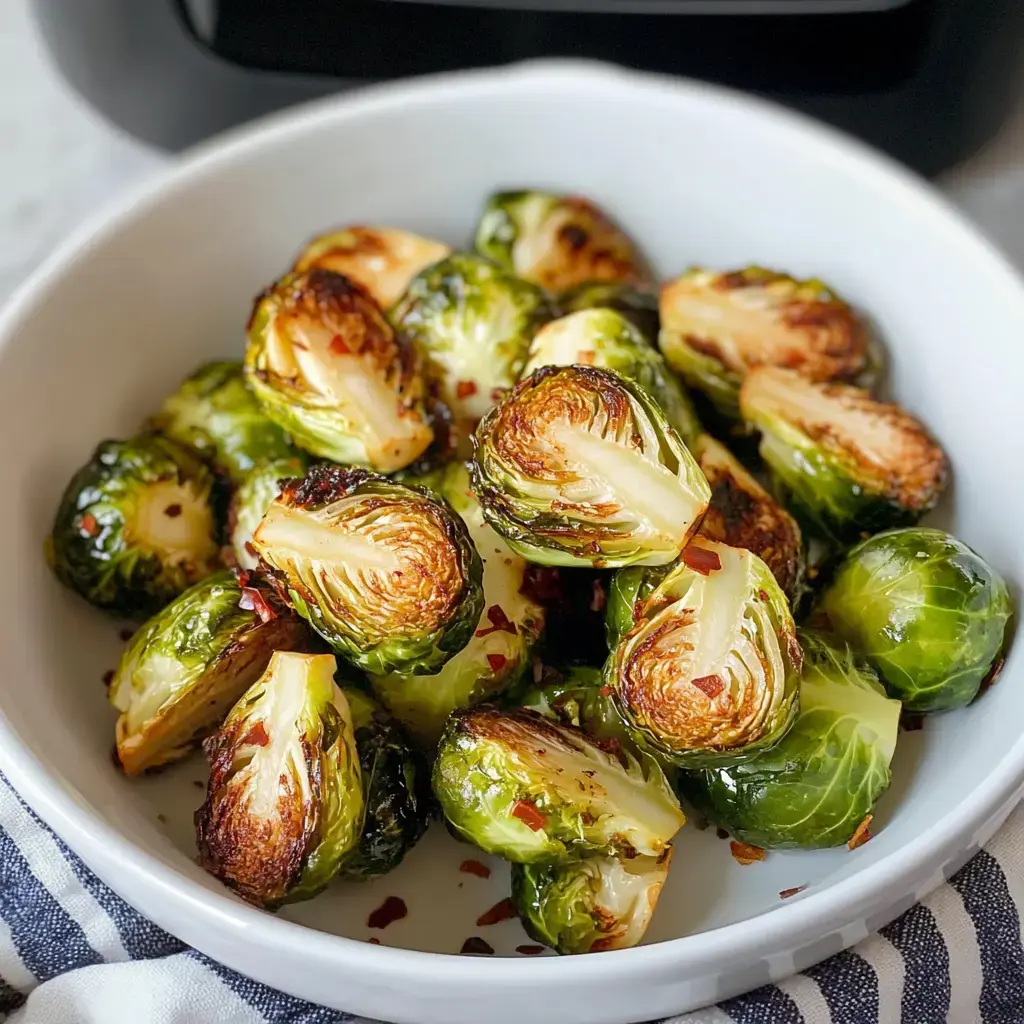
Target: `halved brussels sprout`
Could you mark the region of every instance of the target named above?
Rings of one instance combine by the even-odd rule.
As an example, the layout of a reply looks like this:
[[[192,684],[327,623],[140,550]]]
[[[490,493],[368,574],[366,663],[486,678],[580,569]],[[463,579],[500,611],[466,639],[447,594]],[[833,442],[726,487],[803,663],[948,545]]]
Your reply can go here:
[[[553,314],[541,290],[473,254],[457,253],[423,271],[412,280],[405,295],[391,311],[392,322],[426,351],[432,375],[439,382],[441,399],[452,409],[457,424],[474,424],[518,378],[533,332]]]
[[[936,504],[949,476],[946,454],[918,420],[897,405],[875,401],[866,391],[845,385],[813,383],[794,371],[767,367],[754,370],[745,380],[740,397],[742,415],[761,431],[760,452],[772,471],[779,490],[793,510],[837,542],[848,542],[885,528],[912,524]]]
[[[101,442],[89,460],[71,479],[61,499],[47,546],[47,557],[59,580],[98,608],[123,616],[142,619],[158,611],[188,587],[212,573],[219,566],[218,525],[214,511],[215,481],[209,470],[187,450],[163,437],[147,435],[124,441]]]
[[[488,705],[453,714],[439,745],[433,772],[433,788],[452,831],[486,851],[519,863],[563,863],[591,853],[660,856],[686,819],[659,766],[649,757],[638,761],[625,751],[612,755],[579,730],[551,721],[532,711],[519,709],[502,712]]]
[[[426,389],[419,353],[402,335],[396,333],[381,310],[366,291],[347,278],[328,270],[316,269],[286,276],[258,297],[249,324],[245,369],[246,379],[267,416],[290,433],[297,444],[316,455],[338,462],[388,472],[403,468],[421,456],[434,438],[425,407]]]
[[[585,282],[604,281],[643,283],[651,280],[650,269],[634,242],[594,203],[579,196],[564,196],[536,190],[497,192],[488,199],[476,232],[475,245],[477,251],[518,276],[557,294]]]
[[[640,856],[631,858],[596,856],[565,864],[513,864],[511,874],[512,900],[524,929],[532,939],[565,955],[590,953],[633,947],[641,942],[651,920],[668,873],[673,848],[669,845],[659,857]]]
[[[316,268],[340,273],[364,288],[381,308],[387,309],[404,294],[412,278],[428,266],[445,258],[452,250],[443,243],[395,228],[356,225],[317,236],[305,247],[296,259],[293,270],[300,273]]]
[[[438,496],[362,471],[322,465],[313,467],[302,480],[290,480],[264,516],[251,541],[275,581],[302,617],[340,654],[365,672],[379,674],[401,671],[416,674],[436,671],[469,642],[483,609],[481,560],[461,519]]]
[[[739,840],[764,848],[825,848],[847,844],[890,783],[890,763],[896,746],[901,704],[887,697],[874,671],[840,639],[821,632],[804,630],[798,635],[805,657],[800,683],[800,712],[792,728],[777,745],[741,765],[704,771],[685,780],[682,791],[711,822],[730,831]]]
[[[699,538],[684,551],[680,563],[634,608],[634,627],[621,638],[605,668],[605,682],[611,687],[620,713],[641,744],[683,768],[736,765],[778,742],[790,727],[798,709],[797,694],[801,655],[789,606],[770,569],[752,552]]]
[[[184,380],[176,392],[168,397],[150,424],[154,430],[191,449],[202,459],[237,483],[244,479],[259,463],[292,457],[295,453],[283,430],[265,415],[256,399],[244,383],[242,363],[219,361],[205,364]]]
[[[617,711],[609,687],[605,686],[601,669],[585,666],[570,666],[563,670],[548,669],[542,680],[510,695],[515,704],[579,729],[597,740],[614,740],[631,746],[632,740]]]
[[[703,391],[723,414],[736,417],[739,388],[748,372],[758,366],[788,367],[816,381],[841,380],[863,383],[877,356],[867,330],[855,311],[819,280],[802,280],[756,266],[725,273],[695,267],[662,288],[660,303],[661,330],[658,343],[670,365],[692,386]]]
[[[130,776],[184,757],[211,728],[219,724],[244,691],[262,675],[275,649],[305,650],[310,638],[306,626],[288,609],[281,605],[271,590],[247,579],[244,587],[230,571],[221,571],[191,587],[137,631],[124,653],[109,688],[109,700],[121,712],[116,727],[118,761]]]
[[[700,536],[752,551],[768,565],[790,602],[798,595],[801,585],[804,557],[802,534],[796,521],[757,481],[725,447],[705,433],[692,445],[692,450],[711,487],[711,504],[701,523]]]
[[[474,487],[489,523],[523,556],[540,564],[609,567],[637,564],[655,565],[671,562],[698,526],[710,499],[710,489],[697,464],[653,400],[642,387],[611,371],[590,366],[544,367],[518,383],[509,396],[481,422],[475,437]]]
[[[910,712],[932,712],[968,705],[1001,657],[1013,605],[1005,579],[973,550],[949,534],[938,529],[910,528],[877,534],[855,547],[841,564],[819,603],[832,627],[879,670],[890,695],[900,700]]]
[[[658,293],[652,288],[643,288],[620,282],[596,282],[590,281],[573,288],[559,297],[558,304],[564,314],[595,308],[607,308],[616,310],[637,327],[648,341],[653,342],[657,339],[660,327]]]
[[[430,771],[424,760],[412,748],[400,725],[363,692],[353,687],[343,687],[355,728],[355,741],[361,766],[365,808],[365,818],[358,845],[344,861],[343,872],[345,876],[360,879],[370,879],[381,876],[396,868],[425,832],[429,823],[433,800],[430,785]]]
[[[484,609],[470,642],[434,674],[397,674],[372,676],[374,692],[422,746],[433,749],[451,712],[484,701],[508,689],[530,665],[530,651],[544,625],[543,609],[522,590],[528,567],[484,521],[479,505],[471,493],[468,466],[455,462],[433,476],[429,483],[461,515],[483,564]]]
[[[249,688],[228,715],[221,729],[203,744],[211,767],[206,800],[195,816],[197,843],[203,867],[252,903],[269,908],[309,898],[321,891],[339,871],[346,856],[356,848],[364,818],[364,796],[352,721],[346,698],[334,681],[335,657],[276,651],[263,675]]]
[[[698,437],[701,429],[690,400],[666,365],[663,357],[622,314],[606,308],[580,310],[542,326],[533,338],[522,375],[526,376],[544,366],[588,365],[615,371],[641,385],[658,404],[669,423],[688,445]]]
[[[297,453],[292,457],[262,464],[254,468],[234,491],[228,509],[228,538],[231,553],[224,556],[239,567],[250,571],[258,567],[259,560],[252,542],[253,535],[264,515],[281,491],[283,482],[304,475],[310,462],[303,453]]]

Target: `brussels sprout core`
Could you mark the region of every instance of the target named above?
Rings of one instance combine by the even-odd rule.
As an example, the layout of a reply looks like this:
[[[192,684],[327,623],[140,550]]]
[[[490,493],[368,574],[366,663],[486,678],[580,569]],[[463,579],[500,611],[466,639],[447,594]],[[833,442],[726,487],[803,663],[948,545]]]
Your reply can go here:
[[[620,712],[644,744],[681,767],[737,763],[780,740],[791,724],[797,708],[797,681],[801,658],[787,601],[767,566],[751,552],[700,539],[686,550],[679,565],[661,581],[634,613],[636,624],[620,641],[606,667],[606,681],[613,690]]]
[[[368,466],[386,473],[403,468],[422,455],[434,437],[423,406],[426,391],[417,354],[403,336],[397,335],[374,300],[361,288],[347,278],[327,270],[316,269],[282,279],[258,299],[251,317],[245,367],[247,381],[269,417],[290,433],[298,444],[315,454],[341,463]]]
[[[740,399],[743,416],[762,432],[760,452],[796,510],[838,541],[855,539],[864,533],[914,522],[935,505],[948,477],[948,463],[943,451],[918,420],[897,405],[875,401],[864,390],[840,384],[815,384],[794,371],[760,367],[746,378]]]
[[[336,875],[345,856],[357,845],[364,814],[362,779],[347,700],[334,682],[334,656],[276,652],[264,674],[232,709],[220,731],[205,743],[211,769],[206,801],[196,814],[197,842],[204,867],[253,903],[269,907],[314,896]]]
[[[361,471],[322,466],[314,467],[302,481],[291,481],[269,509],[254,535],[253,545],[297,610],[337,651],[366,672],[401,671],[416,673],[436,670],[467,644],[482,611],[481,563],[462,522],[445,503],[421,489],[408,487]]]
[[[449,247],[439,242],[405,231],[388,227],[354,226],[324,234],[312,240],[298,256],[293,269],[300,273],[316,268],[324,269],[344,275],[362,287],[383,308],[388,308],[402,296],[413,277],[428,266],[445,258],[450,252]]]
[[[488,706],[453,714],[439,746],[433,774],[434,791],[454,832],[487,851],[518,863],[562,863],[592,852],[660,855],[685,819],[659,767],[648,757],[642,765],[624,751],[620,759],[608,753],[577,729],[551,722],[537,713],[523,709],[501,712]]]
[[[616,566],[632,564],[663,564],[673,560],[699,523],[710,498],[710,488],[695,461],[644,390],[614,372],[590,367],[544,367],[519,383],[507,399],[481,422],[475,438],[474,486],[488,520],[522,556],[542,564]]]

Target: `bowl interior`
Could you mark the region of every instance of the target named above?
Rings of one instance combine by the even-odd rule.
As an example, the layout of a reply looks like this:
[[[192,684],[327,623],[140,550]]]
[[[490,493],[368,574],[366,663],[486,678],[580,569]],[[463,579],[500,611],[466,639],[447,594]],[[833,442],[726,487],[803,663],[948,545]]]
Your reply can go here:
[[[585,193],[602,203],[639,239],[664,277],[697,263],[728,267],[757,263],[822,277],[875,318],[889,349],[892,391],[931,426],[953,458],[956,484],[938,518],[1013,580],[1024,580],[1024,550],[1019,525],[1024,404],[1020,402],[1022,303],[1013,285],[959,250],[959,230],[880,171],[846,160],[842,151],[719,94],[642,92],[627,83],[597,91],[585,77],[557,89],[478,84],[469,90],[437,89],[399,104],[364,105],[352,116],[326,109],[195,168],[126,216],[59,269],[23,308],[0,349],[0,466],[9,499],[0,504],[0,555],[8,583],[8,613],[0,619],[0,710],[28,749],[77,802],[161,862],[215,892],[221,888],[194,863],[191,815],[202,799],[203,766],[199,758],[153,778],[130,783],[110,763],[114,716],[106,703],[102,678],[123,647],[118,627],[58,587],[43,563],[42,543],[66,479],[101,438],[128,435],[195,364],[212,357],[239,357],[252,296],[286,267],[299,245],[319,230],[349,222],[395,224],[465,246],[484,196],[493,188],[528,184]],[[764,914],[780,907],[780,890],[808,885],[798,900],[885,860],[944,816],[960,814],[1019,737],[1024,694],[1020,657],[1013,655],[998,685],[968,710],[932,718],[920,732],[900,734],[893,787],[878,809],[883,828],[857,852],[770,854],[763,863],[740,867],[714,832],[685,827],[648,943],[657,942]],[[482,934],[501,955],[528,941],[515,921],[480,929],[475,918],[507,893],[507,874],[498,863],[487,882],[458,870],[472,852],[436,828],[395,874],[371,884],[338,884],[314,901],[283,911],[285,917],[322,930],[417,949],[456,953],[468,935]],[[367,913],[391,894],[407,900],[409,917],[376,934],[367,929]]]

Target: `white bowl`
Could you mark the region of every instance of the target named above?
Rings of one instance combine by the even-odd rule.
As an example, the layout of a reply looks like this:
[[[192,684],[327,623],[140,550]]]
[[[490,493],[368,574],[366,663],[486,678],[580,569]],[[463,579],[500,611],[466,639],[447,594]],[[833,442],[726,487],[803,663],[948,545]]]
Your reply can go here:
[[[238,356],[251,300],[313,232],[350,221],[390,223],[465,245],[485,194],[495,187],[532,184],[584,192],[604,204],[637,236],[666,277],[696,261],[725,267],[755,262],[821,276],[874,315],[890,346],[894,392],[933,427],[952,456],[957,486],[944,520],[1013,581],[1024,579],[1022,454],[1024,290],[1004,261],[921,181],[857,144],[773,106],[718,89],[586,64],[544,62],[371,89],[290,112],[208,146],[70,242],[21,290],[0,323],[0,450],[0,552],[9,604],[0,621],[0,766],[30,803],[110,886],[161,926],[236,970],[312,1001],[396,1022],[608,1024],[646,1020],[718,1000],[805,967],[886,923],[958,866],[1003,821],[1024,779],[1024,676],[1018,651],[996,687],[968,710],[935,718],[900,739],[893,789],[880,805],[881,832],[856,852],[772,854],[762,863],[741,868],[711,830],[683,829],[668,886],[644,947],[586,957],[529,959],[514,952],[526,939],[516,922],[477,929],[475,917],[507,893],[500,864],[488,882],[457,871],[467,852],[436,828],[394,875],[369,885],[340,884],[315,900],[272,916],[241,903],[195,865],[191,823],[203,767],[196,760],[152,779],[128,782],[110,764],[113,720],[100,679],[121,650],[116,627],[56,584],[43,563],[42,543],[61,489],[100,438],[128,434],[192,366],[211,356]],[[391,893],[406,898],[410,916],[378,934],[384,946],[367,945],[366,913]],[[483,934],[500,955],[490,958],[449,956],[472,934]],[[801,884],[807,891],[783,903],[778,892]]]

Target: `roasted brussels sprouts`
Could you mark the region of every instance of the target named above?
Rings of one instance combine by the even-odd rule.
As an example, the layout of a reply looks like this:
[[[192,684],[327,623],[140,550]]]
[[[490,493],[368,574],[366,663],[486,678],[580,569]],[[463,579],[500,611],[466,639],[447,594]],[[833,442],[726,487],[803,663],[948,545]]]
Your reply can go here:
[[[364,672],[382,674],[401,671],[415,674],[435,672],[470,641],[483,609],[482,566],[465,526],[446,502],[423,489],[410,487],[363,471],[322,465],[313,467],[302,480],[290,480],[264,516],[251,541],[275,582],[303,618],[338,652]]]
[[[249,688],[228,715],[221,729],[203,744],[211,766],[206,800],[195,816],[197,842],[203,867],[251,902],[268,908],[313,897],[338,873],[346,856],[357,847],[364,817],[363,788],[350,711],[345,697],[334,681],[335,658],[328,654],[315,655],[276,651],[263,675]]]
[[[669,423],[688,445],[700,435],[700,426],[690,400],[666,365],[662,356],[623,315],[609,308],[584,309],[550,322],[539,330],[531,343],[522,376],[527,376],[543,366],[588,365],[613,370],[643,386],[660,407]]]
[[[590,366],[544,367],[518,383],[509,396],[482,421],[475,436],[474,487],[489,523],[523,556],[540,564],[612,566],[671,563],[697,527],[710,499],[710,488],[692,456],[646,390],[613,372]]]
[[[947,480],[948,466],[945,454],[921,423],[897,405],[875,401],[863,390],[841,384],[813,383],[794,371],[767,367],[754,370],[745,380],[740,397],[742,416],[761,431],[760,452],[773,473],[779,492],[794,511],[836,542],[847,542],[886,528],[912,524],[936,504]]]
[[[244,382],[241,363],[220,361],[205,364],[186,379],[174,394],[168,397],[150,424],[152,428],[193,451],[202,459],[237,483],[244,479],[259,463],[292,457],[295,453],[283,430],[264,415],[259,404]]]
[[[641,288],[619,282],[595,282],[591,281],[573,288],[559,297],[558,304],[564,314],[595,308],[607,308],[616,310],[637,327],[648,341],[653,342],[657,339],[660,327],[658,293],[653,289]]]
[[[800,712],[792,728],[777,745],[741,765],[704,771],[685,779],[682,792],[716,825],[726,828],[739,840],[764,848],[825,848],[847,844],[890,783],[890,765],[897,739],[901,703],[887,697],[874,671],[839,638],[804,629],[799,636],[805,659],[800,682]]]
[[[548,675],[538,683],[529,686],[512,695],[515,704],[579,729],[597,740],[612,740],[631,744],[631,739],[615,707],[609,687],[605,687],[601,669],[584,666],[571,666],[563,670],[548,669]]]
[[[624,858],[609,856],[595,856],[564,864],[513,864],[511,874],[512,900],[524,929],[532,939],[562,954],[580,954],[633,947],[641,942],[653,915],[671,862],[672,847],[668,846],[660,856]]]
[[[220,571],[190,588],[138,630],[124,653],[109,688],[109,700],[121,712],[116,729],[118,759],[125,772],[132,776],[183,757],[220,721],[245,690],[261,676],[276,649],[304,650],[309,640],[308,628],[288,609],[282,606],[271,590],[253,581],[243,586],[230,571]]]
[[[381,308],[387,309],[403,295],[413,277],[430,265],[447,257],[451,250],[443,243],[395,228],[357,225],[323,234],[312,240],[297,257],[293,270],[300,273],[317,268],[342,274],[365,289]]]
[[[370,467],[383,473],[398,470],[417,460],[434,440],[425,406],[426,388],[420,357],[413,346],[392,328],[381,309],[363,289],[345,277],[328,270],[313,269],[305,273],[287,275],[257,298],[249,325],[245,367],[246,379],[268,417],[289,432],[297,444],[314,454],[340,463]]]
[[[426,351],[432,376],[439,382],[441,399],[452,409],[457,424],[474,424],[518,378],[533,332],[553,314],[541,290],[473,254],[457,253],[423,271],[412,280],[405,295],[391,311],[392,322]]]
[[[802,534],[796,521],[757,481],[727,449],[705,433],[692,445],[692,450],[711,487],[711,502],[700,528],[700,534],[710,539],[752,551],[766,563],[791,603],[800,591],[804,558]]]
[[[878,669],[889,693],[912,712],[929,712],[962,707],[971,701],[1001,656],[1008,622],[1013,610],[1007,584],[1000,575],[969,547],[942,530],[911,527],[875,535],[853,549],[842,563],[819,603],[831,626]]]
[[[736,416],[738,391],[747,373],[756,366],[788,367],[815,381],[842,380],[863,383],[878,356],[866,328],[854,310],[818,280],[801,281],[770,270],[754,267],[724,273],[696,267],[662,288],[660,302],[661,329],[658,342],[669,364],[684,376],[688,384],[703,391],[723,414]]]
[[[413,751],[401,726],[363,692],[352,686],[343,689],[349,706],[355,731],[354,736],[362,773],[365,810],[364,822],[358,845],[344,861],[343,872],[346,877],[369,880],[392,871],[423,835],[429,823],[432,804],[429,769],[419,754]]]
[[[767,565],[751,552],[699,538],[684,551],[680,563],[659,582],[633,611],[634,626],[622,635],[605,668],[605,683],[610,687],[621,715],[640,743],[681,768],[736,765],[780,741],[796,715],[800,650],[787,601]]]
[[[396,674],[371,677],[375,693],[422,746],[433,749],[451,712],[484,701],[508,689],[530,665],[530,651],[544,624],[543,609],[522,590],[528,567],[484,521],[480,506],[471,494],[468,468],[465,463],[454,463],[432,476],[431,484],[461,516],[483,564],[484,611],[468,644],[433,674]]]
[[[535,190],[497,192],[488,199],[476,232],[475,246],[477,251],[509,271],[550,291],[558,293],[585,282],[608,281],[635,284],[651,281],[650,269],[633,241],[593,202],[577,196],[562,196]]]
[[[591,853],[660,856],[685,820],[677,801],[659,766],[649,757],[640,762],[627,752],[611,755],[579,730],[555,722],[527,709],[500,711],[489,705],[453,714],[440,741],[433,772],[433,788],[452,831],[483,849],[517,863],[563,863]]]
[[[155,613],[186,589],[218,568],[218,526],[213,506],[216,499],[214,478],[207,468],[188,451],[164,437],[145,435],[128,441],[103,441],[70,481],[61,499],[47,546],[48,559],[59,580],[94,605],[117,615],[140,619]]]
[[[253,469],[234,491],[228,510],[228,527],[230,554],[225,557],[239,567],[248,570],[258,568],[258,557],[252,542],[253,535],[267,510],[279,494],[283,481],[303,476],[307,470],[309,462],[305,455],[298,453],[291,457],[261,464]]]

